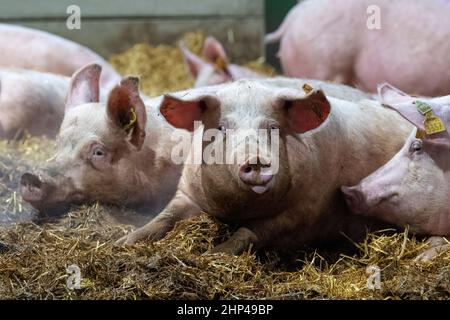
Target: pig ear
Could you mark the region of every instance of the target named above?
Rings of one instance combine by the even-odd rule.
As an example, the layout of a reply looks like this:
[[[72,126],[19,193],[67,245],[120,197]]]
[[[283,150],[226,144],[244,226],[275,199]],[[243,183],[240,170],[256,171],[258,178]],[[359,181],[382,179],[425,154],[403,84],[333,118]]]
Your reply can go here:
[[[66,98],[66,110],[79,105],[88,103],[99,102],[99,82],[101,71],[101,66],[97,64],[90,64],[76,71],[71,78],[69,88],[68,94]]]
[[[387,106],[390,108],[396,111],[404,118],[410,122],[421,130],[425,130],[424,123],[424,117],[417,109],[415,100],[410,102],[404,103],[393,103]]]
[[[203,49],[202,53],[205,58],[215,64],[219,64],[223,66],[222,67],[221,69],[225,69],[229,62],[228,63],[228,58],[224,48],[220,42],[212,36],[208,36],[203,45]]]
[[[287,114],[287,121],[291,128],[297,133],[304,133],[317,128],[325,122],[331,111],[331,106],[323,91],[321,90],[314,90],[306,96],[302,95],[298,92],[285,92],[280,95],[284,109]]]
[[[184,57],[184,60],[192,76],[195,78],[198,76],[202,69],[203,69],[209,65],[209,64],[204,61],[198,56],[193,53],[182,43],[181,42],[180,47],[180,48]]]
[[[167,121],[170,124],[176,128],[183,129],[190,131],[194,131],[194,122],[203,120],[204,113],[209,109],[216,108],[219,104],[217,97],[213,94],[195,94],[191,96],[178,97],[173,95],[164,95],[163,99],[160,106],[160,111]]]
[[[400,103],[409,102],[413,100],[413,98],[412,97],[391,85],[387,83],[381,83],[383,84],[378,84],[377,88],[379,101],[383,104],[389,105],[395,103]]]
[[[412,97],[391,85],[387,83],[383,83],[378,85],[378,93],[379,99],[381,103],[396,111],[407,120],[419,128],[419,129],[424,130],[423,121],[423,117],[417,110],[415,103],[415,98]]]
[[[145,139],[145,129],[147,121],[147,118],[145,106],[139,95],[139,79],[136,77],[127,77],[122,80],[119,85],[115,86],[110,92],[107,103],[107,114],[112,123],[131,135],[130,142],[132,144],[139,150],[140,150]]]

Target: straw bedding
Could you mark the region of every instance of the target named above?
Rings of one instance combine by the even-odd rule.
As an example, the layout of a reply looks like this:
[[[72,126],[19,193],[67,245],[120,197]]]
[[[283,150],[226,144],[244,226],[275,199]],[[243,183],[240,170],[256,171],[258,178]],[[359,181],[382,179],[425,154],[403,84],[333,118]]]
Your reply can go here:
[[[450,254],[446,252],[428,264],[416,264],[412,259],[426,247],[423,239],[417,239],[407,233],[383,232],[369,234],[364,242],[353,245],[355,249],[353,253],[331,252],[324,249],[305,248],[284,257],[272,252],[248,252],[239,256],[211,255],[207,251],[228,237],[231,231],[227,226],[205,215],[181,223],[164,239],[155,243],[142,242],[131,247],[115,247],[114,241],[131,230],[132,226],[118,223],[117,215],[135,215],[131,209],[105,206],[98,204],[73,208],[60,218],[41,217],[27,204],[23,202],[17,191],[18,180],[23,172],[38,167],[40,163],[51,157],[54,151],[54,142],[46,139],[28,137],[16,142],[0,141],[0,298],[45,299],[173,299],[324,299],[450,299]],[[180,52],[175,45],[152,46],[148,44],[139,44],[109,60],[123,74],[140,74],[143,92],[153,95],[189,87],[193,82],[186,72]],[[381,289],[370,290],[367,286],[368,274],[367,267],[376,265],[381,271]],[[70,290],[66,284],[69,274],[66,269],[74,264],[80,268],[81,289]],[[185,35],[184,40],[194,52],[199,53],[204,37],[200,31]],[[253,68],[270,75],[275,73],[259,59],[249,64]]]

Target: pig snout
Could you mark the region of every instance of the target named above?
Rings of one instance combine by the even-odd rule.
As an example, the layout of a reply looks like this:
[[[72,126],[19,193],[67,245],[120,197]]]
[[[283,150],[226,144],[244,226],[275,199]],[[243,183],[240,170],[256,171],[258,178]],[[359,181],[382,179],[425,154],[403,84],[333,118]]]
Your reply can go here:
[[[239,168],[239,177],[242,182],[250,187],[255,193],[261,194],[265,192],[270,189],[270,183],[274,176],[271,170],[271,163],[267,159],[263,159],[260,157],[251,157],[244,162]]]
[[[345,200],[349,208],[353,213],[357,214],[361,214],[367,212],[369,207],[368,206],[366,197],[364,193],[357,187],[350,187],[342,186],[341,190],[345,198]]]
[[[36,174],[32,173],[27,173],[23,174],[20,180],[19,190],[24,201],[29,203],[42,214],[51,215],[58,215],[67,210],[71,203],[74,203],[83,199],[83,195],[75,190],[70,180],[59,175],[53,175],[53,171],[49,170],[48,172]]]
[[[45,187],[44,189],[44,184],[41,179],[37,176],[30,173],[26,173],[22,175],[20,182],[20,192],[24,200],[33,204],[36,204],[42,202],[46,196]]]

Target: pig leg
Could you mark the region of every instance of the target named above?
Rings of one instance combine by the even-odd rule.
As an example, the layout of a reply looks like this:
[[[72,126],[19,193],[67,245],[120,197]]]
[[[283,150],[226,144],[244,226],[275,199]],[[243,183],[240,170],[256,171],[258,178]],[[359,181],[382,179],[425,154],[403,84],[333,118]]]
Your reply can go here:
[[[162,212],[147,224],[142,227],[123,237],[116,242],[116,245],[128,245],[133,244],[142,239],[148,239],[152,241],[156,241],[162,239],[168,232],[172,230],[176,222],[182,220],[199,215],[201,211],[200,207],[195,204],[191,199],[181,192],[177,192],[175,196]]]
[[[15,140],[16,140],[22,137],[24,133],[24,131],[22,127],[17,127],[11,128],[13,127],[9,126],[6,120],[3,121],[7,123],[6,124],[2,124],[1,120],[0,123],[0,139]]]
[[[225,242],[213,248],[209,253],[225,253],[235,255],[241,254],[243,252],[248,249],[249,245],[257,243],[258,238],[254,232],[247,228],[241,227]]]
[[[428,262],[432,260],[439,255],[447,251],[450,251],[450,244],[446,238],[440,237],[432,237],[428,239],[428,240],[430,247],[430,248],[425,251],[417,256],[414,260],[414,261],[419,262]]]

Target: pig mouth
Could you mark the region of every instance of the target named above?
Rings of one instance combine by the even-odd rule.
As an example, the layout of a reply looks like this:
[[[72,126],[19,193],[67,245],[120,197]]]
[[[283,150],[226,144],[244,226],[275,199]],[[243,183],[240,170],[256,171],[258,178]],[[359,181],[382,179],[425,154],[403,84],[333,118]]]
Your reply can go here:
[[[271,189],[273,184],[273,180],[271,180],[266,183],[260,184],[250,184],[246,185],[250,188],[250,190],[257,194],[263,194],[270,190]]]
[[[368,202],[371,208],[376,207],[388,202],[394,202],[397,198],[398,200],[399,194],[395,192],[388,195],[386,195],[380,196],[371,201],[369,200]]]

